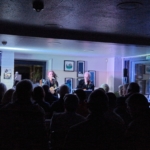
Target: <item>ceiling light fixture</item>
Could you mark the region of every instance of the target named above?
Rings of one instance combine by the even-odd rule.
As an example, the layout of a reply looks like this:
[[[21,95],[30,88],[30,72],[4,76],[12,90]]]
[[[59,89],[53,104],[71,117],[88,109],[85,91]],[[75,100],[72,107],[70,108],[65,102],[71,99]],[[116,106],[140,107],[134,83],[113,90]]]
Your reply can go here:
[[[2,41],[2,44],[5,45],[7,44],[7,41]]]
[[[37,11],[35,12],[39,12],[44,9],[44,4],[42,0],[36,0],[34,1],[33,2],[33,9]]]
[[[123,3],[119,3],[117,6],[118,8],[123,9],[129,10],[136,9],[143,5],[142,3],[138,2],[121,2]]]

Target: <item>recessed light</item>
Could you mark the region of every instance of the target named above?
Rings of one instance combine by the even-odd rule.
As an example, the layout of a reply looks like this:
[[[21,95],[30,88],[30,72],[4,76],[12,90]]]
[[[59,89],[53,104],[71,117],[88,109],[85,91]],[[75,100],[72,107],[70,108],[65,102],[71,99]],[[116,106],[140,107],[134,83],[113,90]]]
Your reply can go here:
[[[118,8],[123,9],[129,10],[136,9],[143,5],[142,3],[138,2],[121,2],[123,3],[119,3],[117,6]]]

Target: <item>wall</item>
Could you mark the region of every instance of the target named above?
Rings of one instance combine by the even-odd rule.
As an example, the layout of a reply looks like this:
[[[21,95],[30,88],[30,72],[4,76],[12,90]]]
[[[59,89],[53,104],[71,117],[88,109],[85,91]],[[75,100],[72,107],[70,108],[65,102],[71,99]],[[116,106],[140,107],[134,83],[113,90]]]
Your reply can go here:
[[[2,74],[1,78],[1,82],[5,83],[8,89],[12,87],[13,86],[14,78],[14,59],[29,60],[37,60],[46,61],[46,72],[48,72],[48,70],[54,70],[58,76],[58,79],[59,85],[64,84],[64,80],[66,77],[70,77],[74,79],[73,83],[73,88],[76,88],[77,84],[77,60],[81,60],[85,61],[85,71],[91,70],[95,70],[96,72],[96,88],[100,86],[103,83],[107,83],[110,87],[110,91],[112,91],[112,92],[117,90],[119,85],[122,84],[122,58],[116,57],[118,58],[112,57],[114,58],[94,57],[89,58],[91,57],[64,56],[49,55],[33,54],[29,54],[15,53],[14,55],[14,52],[3,51],[2,53],[1,66],[1,70]],[[75,71],[73,72],[65,72],[64,69],[64,60],[73,60],[76,62],[75,65]],[[12,75],[11,79],[4,79],[4,77],[3,77],[5,69],[11,69]]]
[[[108,58],[107,61],[107,82],[106,82],[109,86],[110,87],[110,91],[114,92],[118,91],[118,86],[122,84],[123,70],[122,62],[122,58],[120,57],[115,57],[111,58]]]
[[[85,61],[85,71],[91,70],[95,70],[96,72],[96,87],[99,87],[102,83],[106,82],[107,74],[107,67],[106,58],[101,58],[95,57],[89,58],[91,57],[86,57],[68,56],[61,56],[47,55],[33,54],[35,55],[29,54],[21,54],[17,53],[19,54],[15,54],[15,59],[32,60],[39,60],[46,61],[47,67],[47,71],[52,69],[53,70],[55,71],[58,76],[58,79],[59,85],[64,84],[64,81],[66,77],[71,77],[74,79],[73,83],[73,87],[74,89],[77,85],[77,72],[76,67],[77,69],[77,63],[75,63],[75,72],[65,72],[64,69],[64,60],[73,60],[76,62],[78,61],[76,60],[81,60]]]
[[[5,84],[7,88],[7,89],[12,88],[14,82],[13,78],[14,80],[14,52],[3,51],[2,53],[1,60],[1,82]],[[12,75],[10,79],[4,79],[4,73],[6,69],[9,69],[9,72],[10,70]]]

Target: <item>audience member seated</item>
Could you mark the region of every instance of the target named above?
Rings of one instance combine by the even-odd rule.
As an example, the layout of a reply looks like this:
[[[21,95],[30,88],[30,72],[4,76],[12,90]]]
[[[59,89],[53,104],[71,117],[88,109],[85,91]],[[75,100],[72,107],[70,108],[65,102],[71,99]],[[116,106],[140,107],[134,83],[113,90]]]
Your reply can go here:
[[[43,108],[45,112],[50,112],[50,105],[47,101],[46,103],[44,99],[45,97],[45,93],[42,87],[40,86],[38,86],[34,88],[33,93],[33,98],[35,101],[35,105],[37,103],[38,104]]]
[[[117,98],[115,94],[111,92],[106,93],[107,97],[108,95],[109,104],[109,108],[107,112],[105,113],[105,117],[107,117],[107,119],[111,119],[109,120],[114,121],[120,125],[122,125],[123,128],[124,124],[124,121],[121,117],[121,116],[114,112],[114,110],[116,107],[116,100]]]
[[[87,117],[87,116],[89,113],[89,111],[88,111],[86,103],[87,99],[86,98],[86,94],[84,90],[82,89],[76,89],[78,90],[74,91],[74,95],[75,94],[78,96],[79,100],[79,105],[76,112],[81,115],[85,117]]]
[[[87,119],[87,120],[71,127],[66,138],[65,145],[64,143],[64,148],[68,150],[113,150],[122,149],[119,145],[121,142],[123,131],[113,122],[111,122],[104,117],[104,113],[108,110],[108,98],[105,93],[101,90],[97,89],[98,90],[93,91],[89,97],[88,101],[87,101],[90,114]]]
[[[13,103],[8,103],[10,104],[4,106],[0,111],[0,140],[1,144],[0,145],[0,149],[11,149],[24,150],[22,149],[39,150],[48,149],[48,140],[46,131],[45,126],[45,120],[44,116],[45,114],[42,108],[38,105],[33,104],[31,101],[33,89],[32,84],[30,80],[22,80],[17,84],[16,89],[16,101]]]
[[[129,125],[126,132],[125,136],[126,140],[126,145],[125,143],[126,149],[127,150],[146,150],[150,149],[150,115],[150,111],[149,107],[148,102],[145,96],[141,94],[137,93],[132,95],[127,99],[127,106],[130,114],[133,120]]]
[[[0,104],[1,102],[1,101],[4,95],[7,90],[6,85],[4,83],[0,83]]]
[[[99,87],[102,88],[106,91],[104,92],[108,93],[109,92],[109,88],[108,84],[103,84]]]
[[[127,88],[127,94],[125,95],[125,99],[126,99],[130,96],[135,93],[139,93],[140,91],[140,85],[139,87],[138,83],[134,82],[133,82],[129,83],[129,84]]]
[[[51,105],[54,101],[58,100],[58,98],[50,92],[49,87],[48,85],[44,85],[41,87],[43,87],[45,94],[45,101],[47,102]]]
[[[131,117],[127,110],[126,102],[126,98],[124,97],[118,97],[117,100],[116,105],[116,109],[115,107],[114,112],[120,116],[124,121],[126,127],[131,121]]]
[[[15,90],[14,89],[10,89],[6,91],[3,97],[1,104],[1,106],[3,106],[11,102],[12,102],[12,100],[13,94]]]
[[[53,115],[50,128],[51,132],[51,142],[52,150],[60,150],[63,146],[65,137],[68,131],[69,127],[70,127],[76,124],[85,120],[86,119],[82,116],[76,113],[76,110],[78,106],[78,103],[79,101],[77,96],[72,94],[66,94],[64,98],[64,102],[65,112],[61,113],[56,113]]]
[[[55,112],[64,112],[64,96],[67,94],[69,94],[69,89],[67,85],[64,84],[60,86],[59,91],[60,98],[56,101],[52,103],[51,107],[51,111],[52,113]]]

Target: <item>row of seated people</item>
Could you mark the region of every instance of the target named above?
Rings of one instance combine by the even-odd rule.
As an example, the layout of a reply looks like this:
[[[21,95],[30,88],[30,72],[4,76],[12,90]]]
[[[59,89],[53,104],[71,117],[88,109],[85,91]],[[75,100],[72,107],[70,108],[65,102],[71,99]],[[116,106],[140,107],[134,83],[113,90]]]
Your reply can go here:
[[[134,149],[136,150],[149,149],[150,145],[150,117],[148,101],[144,95],[139,94],[140,88],[138,84],[133,82],[128,85],[127,94],[117,98],[114,93],[105,91],[105,89],[101,88],[94,90],[87,99],[84,91],[81,89],[76,90],[73,94],[69,94],[69,88],[65,85],[60,86],[59,95],[60,93],[60,98],[51,103],[46,102],[50,105],[47,109],[46,107],[44,87],[37,86],[33,89],[31,81],[27,80],[22,80],[17,84],[15,89],[14,89],[8,94],[9,90],[6,92],[6,87],[2,82],[0,85],[1,100],[0,119],[0,149],[14,149],[18,150],[27,149],[36,150],[45,149],[60,150],[58,149],[68,150],[72,149],[74,150],[79,149],[96,150],[100,149],[105,150],[121,150],[119,149],[128,150]],[[53,115],[49,127],[49,132],[47,132],[45,125],[45,111],[53,113]],[[40,103],[44,101],[44,105]]]

